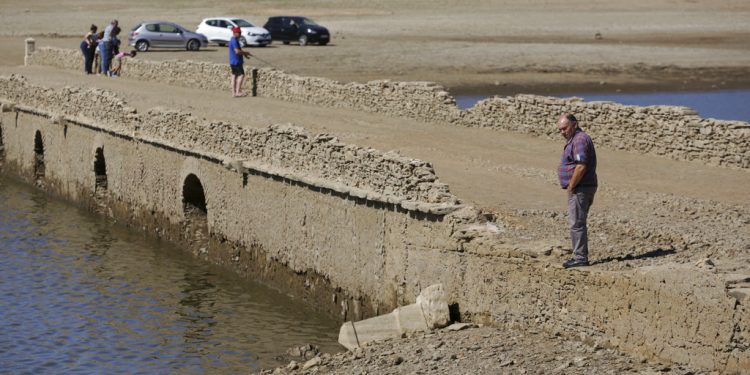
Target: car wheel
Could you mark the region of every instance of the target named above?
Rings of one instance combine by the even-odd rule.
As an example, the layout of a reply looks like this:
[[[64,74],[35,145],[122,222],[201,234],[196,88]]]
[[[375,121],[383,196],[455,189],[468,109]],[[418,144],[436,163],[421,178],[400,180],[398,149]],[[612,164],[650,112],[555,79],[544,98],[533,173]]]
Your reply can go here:
[[[225,47],[226,45],[226,43],[221,43],[221,42],[217,44],[221,47]]]
[[[284,46],[285,45],[289,45],[291,43],[288,41],[283,41]]]
[[[186,49],[190,51],[198,51],[200,48],[200,43],[199,41],[195,39],[192,39],[188,41],[186,45]]]
[[[140,40],[136,42],[135,46],[136,50],[140,52],[147,52],[150,46],[148,41],[144,40]]]
[[[299,36],[299,42],[300,46],[306,46],[308,43],[308,38],[306,35],[303,35]]]
[[[240,37],[239,41],[240,47],[244,47],[243,48],[247,46],[247,42],[245,38],[244,37]]]

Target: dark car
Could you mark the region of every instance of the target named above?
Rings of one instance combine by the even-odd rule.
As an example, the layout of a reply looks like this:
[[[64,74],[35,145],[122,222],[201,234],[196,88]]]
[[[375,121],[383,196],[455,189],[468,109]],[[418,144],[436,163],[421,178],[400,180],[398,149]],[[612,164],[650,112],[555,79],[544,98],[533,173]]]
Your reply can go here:
[[[330,40],[330,34],[327,28],[319,25],[309,18],[297,16],[277,16],[270,17],[264,26],[271,34],[272,40],[277,41],[281,41],[285,44],[289,44],[292,41],[297,41],[302,47],[310,43],[317,43],[321,45],[326,45]]]

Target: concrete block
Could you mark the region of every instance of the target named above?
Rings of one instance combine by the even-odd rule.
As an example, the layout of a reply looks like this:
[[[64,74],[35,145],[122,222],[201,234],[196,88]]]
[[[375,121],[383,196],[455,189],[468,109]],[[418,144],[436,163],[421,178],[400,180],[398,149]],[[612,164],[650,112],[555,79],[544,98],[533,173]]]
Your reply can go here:
[[[446,326],[450,322],[447,300],[442,284],[437,284],[424,289],[417,299],[417,303],[397,308],[391,313],[356,322],[347,322],[341,325],[338,342],[349,350],[355,349],[369,342],[381,341],[390,338],[397,338],[407,333],[427,330]]]
[[[399,325],[399,329],[400,333],[416,332],[429,330],[423,314],[421,306],[417,304],[413,304],[395,309],[392,313],[396,318]]]

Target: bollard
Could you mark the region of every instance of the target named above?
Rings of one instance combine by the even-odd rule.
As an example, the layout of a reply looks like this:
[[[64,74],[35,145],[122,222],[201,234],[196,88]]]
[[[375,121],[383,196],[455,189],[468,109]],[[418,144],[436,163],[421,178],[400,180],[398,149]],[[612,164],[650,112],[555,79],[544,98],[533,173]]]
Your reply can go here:
[[[25,50],[24,61],[24,65],[30,65],[29,59],[31,55],[35,52],[35,40],[32,38],[28,38],[26,39],[25,40]]]
[[[257,97],[257,87],[258,69],[256,68],[252,68],[251,72],[252,84],[252,88],[251,93],[253,97]]]

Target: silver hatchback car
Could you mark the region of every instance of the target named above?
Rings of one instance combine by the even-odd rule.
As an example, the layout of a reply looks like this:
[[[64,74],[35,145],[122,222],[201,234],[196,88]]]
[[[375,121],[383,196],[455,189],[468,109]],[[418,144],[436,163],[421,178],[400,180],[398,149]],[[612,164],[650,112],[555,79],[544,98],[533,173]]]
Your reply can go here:
[[[151,48],[184,48],[191,51],[197,51],[202,47],[208,46],[208,40],[205,35],[192,32],[175,23],[163,21],[145,21],[137,24],[131,31],[128,37],[129,45],[134,46],[137,51],[142,52],[148,51]]]

